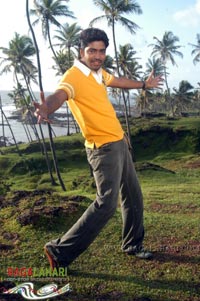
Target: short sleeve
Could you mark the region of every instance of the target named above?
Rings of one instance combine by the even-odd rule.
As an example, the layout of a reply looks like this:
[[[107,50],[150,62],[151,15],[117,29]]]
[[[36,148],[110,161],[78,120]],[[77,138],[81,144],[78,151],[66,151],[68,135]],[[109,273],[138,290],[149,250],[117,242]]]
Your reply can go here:
[[[71,72],[69,71],[67,71],[62,77],[57,87],[57,90],[63,90],[67,93],[68,97],[68,99],[74,98],[75,96],[74,83],[73,76],[71,76]]]
[[[104,70],[102,70],[102,73],[105,85],[107,86],[111,83],[114,78],[114,76],[113,75],[109,73]]]

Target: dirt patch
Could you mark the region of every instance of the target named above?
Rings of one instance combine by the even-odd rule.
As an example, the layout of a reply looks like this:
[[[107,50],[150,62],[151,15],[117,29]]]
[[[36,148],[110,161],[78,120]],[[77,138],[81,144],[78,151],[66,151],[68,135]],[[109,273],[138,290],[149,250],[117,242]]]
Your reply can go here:
[[[150,170],[159,171],[169,173],[175,174],[175,171],[168,169],[159,165],[148,162],[143,162],[141,163],[135,163],[135,164],[137,171],[141,171]]]
[[[72,196],[67,196],[61,197],[63,196],[57,196],[53,195],[53,192],[49,190],[38,190],[30,191],[18,190],[20,191],[15,191],[13,192],[13,196],[9,197],[1,197],[0,200],[0,208],[4,208],[9,206],[13,206],[14,207],[19,206],[20,202],[22,201],[26,201],[30,203],[30,201],[34,201],[34,206],[39,206],[44,205],[47,201],[48,200],[57,198],[56,199],[60,202],[73,202],[77,203],[82,202],[82,201],[87,199],[86,197],[78,195]]]
[[[186,168],[192,169],[196,169],[200,168],[200,160],[195,160],[197,161],[190,162],[185,165]]]
[[[155,202],[151,204],[150,203],[148,211],[155,212],[170,213],[187,213],[191,212],[191,213],[195,211],[195,212],[199,211],[199,206],[192,204],[165,204],[159,202]]]
[[[14,207],[18,206],[20,201],[26,199],[28,200],[36,198],[35,199],[37,200],[38,195],[39,197],[44,195],[47,196],[51,196],[52,194],[52,192],[47,190],[37,190],[33,191],[17,190],[19,191],[14,191],[12,196],[10,197],[2,197],[0,200],[0,208],[4,208],[10,206],[14,206]]]
[[[88,198],[78,195],[67,197],[69,196],[64,196],[64,197],[53,194],[50,190],[36,190],[34,191],[15,191],[12,197],[1,198],[0,203],[0,208],[13,207],[15,211],[13,214],[19,211],[16,218],[18,222],[19,222],[21,226],[31,225],[36,225],[40,219],[44,219],[48,221],[52,220],[52,218],[57,217],[64,213],[69,214],[73,213],[77,211],[79,206],[79,203]],[[8,233],[4,233],[6,237],[12,239],[11,237],[12,235]],[[60,204],[55,206],[51,205],[48,205],[47,202],[54,203]]]
[[[186,243],[185,243],[181,241],[181,242],[175,237],[165,237],[161,239],[160,244],[156,249],[156,254],[161,254],[161,257],[168,254],[169,255],[179,255],[180,259],[180,261],[183,260],[184,255],[185,256],[194,257],[199,256],[200,250],[200,241],[194,240],[187,241]],[[187,258],[188,263],[191,261]]]

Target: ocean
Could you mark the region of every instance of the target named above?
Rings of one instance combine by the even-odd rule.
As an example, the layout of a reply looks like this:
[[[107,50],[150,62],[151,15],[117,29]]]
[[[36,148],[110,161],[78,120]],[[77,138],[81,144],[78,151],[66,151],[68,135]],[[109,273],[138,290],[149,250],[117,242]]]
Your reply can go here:
[[[37,140],[31,126],[29,125],[23,126],[22,122],[18,121],[16,117],[16,108],[14,103],[12,99],[8,95],[11,91],[0,90],[1,101],[1,105],[2,109],[0,112],[0,142],[3,141],[3,132],[9,143],[10,144],[14,143],[13,137],[8,125],[6,121],[3,117],[2,110],[5,114],[11,127],[13,133],[18,144],[19,143],[25,143],[30,142],[30,136],[32,141]],[[67,135],[67,124],[66,109],[66,105],[65,105],[58,110],[57,109],[57,113],[59,113],[59,122],[60,126],[51,124],[54,136],[62,136]],[[45,139],[49,137],[48,132],[48,128],[46,124],[42,124],[42,128]],[[39,99],[39,93],[35,93],[37,99]],[[69,132],[73,133],[73,128],[71,128]],[[36,125],[39,134],[39,125]],[[50,94],[50,92],[46,92],[45,95]],[[4,120],[2,123],[2,117]],[[4,123],[4,128],[3,126]]]

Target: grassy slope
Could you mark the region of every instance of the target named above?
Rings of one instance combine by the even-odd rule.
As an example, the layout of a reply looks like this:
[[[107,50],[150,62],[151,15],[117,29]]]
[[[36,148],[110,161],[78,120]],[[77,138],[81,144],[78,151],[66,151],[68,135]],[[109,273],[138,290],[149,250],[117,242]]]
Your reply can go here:
[[[154,259],[150,261],[143,261],[123,254],[120,249],[121,239],[121,222],[120,205],[115,215],[87,251],[71,264],[69,276],[63,283],[69,281],[73,289],[67,300],[137,300],[166,301],[170,300],[195,301],[200,299],[199,282],[199,197],[200,193],[199,180],[200,173],[199,146],[199,131],[200,124],[198,119],[189,118],[177,120],[154,119],[150,120],[139,119],[133,121],[134,128],[133,133],[134,148],[137,161],[136,165],[143,190],[145,206],[145,224],[146,232],[145,245],[155,253]],[[1,242],[15,247],[8,251],[1,252],[1,277],[6,278],[6,268],[10,266],[21,267],[44,267],[48,268],[48,264],[42,253],[42,248],[45,242],[65,232],[81,214],[95,196],[94,182],[90,176],[81,137],[76,135],[68,138],[59,138],[55,140],[59,164],[62,176],[68,192],[62,192],[59,186],[52,187],[50,183],[42,156],[37,152],[38,148],[37,144],[27,145],[21,145],[22,157],[17,156],[13,148],[2,149],[5,154],[0,157],[1,175],[2,180],[0,184],[1,194],[5,192],[8,203],[12,198],[13,192],[17,190],[48,190],[49,194],[24,196],[15,206],[8,205],[0,210]],[[45,206],[66,206],[66,211],[57,217],[40,216],[34,225],[21,226],[17,220],[18,216],[26,209],[36,207],[34,202],[45,198]],[[65,198],[76,195],[87,197],[81,202],[77,202],[72,199]],[[5,233],[18,233],[17,238],[8,240]],[[148,162],[162,166],[164,169],[155,169],[150,165],[142,166]],[[50,282],[43,280],[34,283],[39,286]],[[59,297],[55,300],[66,300],[67,297]],[[10,191],[6,192],[8,186]]]

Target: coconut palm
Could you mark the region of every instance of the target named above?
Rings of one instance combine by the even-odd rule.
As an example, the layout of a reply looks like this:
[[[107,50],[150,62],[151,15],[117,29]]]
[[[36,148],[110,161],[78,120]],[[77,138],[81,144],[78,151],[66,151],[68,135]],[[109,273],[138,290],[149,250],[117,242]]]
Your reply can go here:
[[[1,73],[5,73],[13,71],[16,83],[19,85],[19,75],[22,74],[24,79],[26,83],[27,88],[31,95],[31,87],[30,89],[31,82],[37,83],[36,76],[37,72],[37,68],[35,66],[32,61],[32,58],[35,54],[35,48],[32,41],[30,37],[26,36],[25,35],[21,36],[17,33],[15,33],[14,37],[9,43],[9,48],[1,47],[2,52],[5,55],[3,59],[2,57],[1,65],[4,65],[4,67],[1,71]]]
[[[52,57],[53,61],[55,61],[55,65],[52,66],[52,70],[53,68],[56,72],[57,77],[58,76],[62,76],[66,70],[67,70],[73,65],[74,57],[71,51],[70,50],[70,55],[66,49],[61,49],[57,51],[56,52],[56,57],[58,58]]]
[[[120,71],[120,75],[126,76],[130,75],[130,73],[128,67],[130,63],[133,59],[133,57],[136,53],[136,51],[134,51],[132,46],[130,45],[132,44],[126,44],[124,45],[119,45],[119,52],[117,52],[117,56],[119,69]]]
[[[194,48],[191,53],[193,56],[194,54],[193,63],[195,64],[199,62],[200,62],[200,34],[197,34],[196,36],[197,44],[189,44]]]
[[[149,58],[146,64],[146,69],[145,71],[143,80],[147,79],[147,78],[149,74],[153,69],[154,73],[154,76],[164,75],[165,69],[165,67],[162,62],[160,58],[155,58],[154,56],[151,60],[151,58]],[[153,92],[148,90],[144,90],[140,92],[141,99],[140,100],[141,103],[138,102],[140,106],[140,112],[144,115],[145,115],[145,111],[149,104],[153,105],[153,102],[155,102],[158,100],[160,103],[160,93],[155,93],[157,94],[151,93]]]
[[[139,65],[138,61],[137,61],[139,58],[134,57],[136,53],[136,52],[132,46],[130,43],[123,45],[119,45],[119,51],[117,54],[118,58],[118,62],[119,66],[120,74],[127,77],[131,79],[140,79],[141,77],[141,73],[143,73],[139,70],[142,69],[142,65]]]
[[[35,48],[31,39],[31,38],[25,35],[20,36],[18,33],[15,33],[13,39],[9,42],[9,46],[8,48],[2,47],[0,47],[1,50],[4,55],[5,56],[1,58],[1,64],[0,62],[1,67],[3,64],[3,69],[2,69],[0,74],[5,73],[7,73],[13,71],[15,78],[17,73],[22,73],[23,68],[24,72],[29,74],[34,72],[36,69],[31,59],[35,53]]]
[[[56,74],[62,74],[73,65],[74,59],[74,58],[78,56],[79,46],[79,36],[81,29],[82,28],[76,24],[78,23],[74,23],[70,25],[66,23],[58,30],[56,30],[57,34],[53,37],[59,41],[60,42],[54,45],[59,46],[60,46],[61,50],[60,51],[56,53],[57,59],[55,59],[55,62],[58,63],[60,71]],[[70,135],[70,117],[75,122],[74,118],[72,116],[69,111],[68,106],[67,107],[67,122],[68,126],[67,135]],[[54,66],[54,69],[59,69]]]
[[[132,60],[134,61],[130,62],[129,67],[129,71],[131,75],[131,78],[134,80],[141,80],[141,79],[143,76],[143,72],[142,70],[143,66],[139,64],[137,60]]]
[[[175,110],[174,111],[173,113],[176,114],[180,114],[184,111],[186,111],[191,104],[194,95],[193,91],[194,87],[187,81],[186,80],[182,80],[179,84],[179,88],[173,88],[173,89],[175,93],[173,93],[174,105]]]
[[[30,9],[30,14],[35,16],[38,18],[33,22],[33,26],[37,24],[41,21],[42,25],[42,33],[45,40],[48,40],[51,49],[55,58],[56,58],[56,54],[53,47],[51,39],[50,28],[51,25],[55,25],[56,27],[60,27],[62,26],[58,20],[56,19],[59,17],[63,17],[76,18],[73,16],[73,12],[69,10],[67,5],[66,4],[69,0],[35,0],[33,1],[34,5],[34,9]]]
[[[141,14],[142,10],[140,6],[136,1],[132,0],[93,0],[94,4],[100,8],[104,13],[105,14],[95,18],[90,22],[90,26],[92,26],[97,22],[102,20],[106,20],[108,25],[112,28],[112,35],[113,39],[115,56],[117,68],[118,75],[120,75],[118,60],[117,53],[117,47],[116,40],[115,27],[116,23],[118,23],[125,27],[131,34],[135,34],[136,30],[140,27],[137,24],[130,20],[125,17],[124,15],[133,14],[133,13],[137,14]],[[125,96],[125,95],[122,89],[122,92],[124,104],[125,117],[128,135],[129,139],[131,140],[129,120],[128,119],[128,115]]]
[[[197,85],[198,83],[198,87],[194,90],[193,105],[194,110],[197,111],[199,116],[200,116],[200,84],[198,81]]]
[[[117,47],[116,40],[115,27],[116,23],[119,23],[127,29],[131,34],[135,34],[135,31],[140,28],[137,24],[128,19],[123,16],[125,14],[129,14],[136,13],[134,14],[139,14],[143,13],[139,5],[136,1],[132,0],[126,0],[128,1],[120,0],[93,0],[94,4],[100,8],[105,14],[101,16],[95,18],[90,22],[90,26],[93,26],[96,22],[104,20],[107,21],[108,25],[112,28],[112,32],[116,61],[118,70],[119,72],[119,69],[117,57]]]
[[[48,39],[49,44],[53,54],[56,62],[60,69],[62,74],[64,73],[66,69],[64,67],[61,63],[59,57],[58,59],[57,54],[53,47],[51,39],[50,30],[50,25],[54,25],[57,27],[62,28],[63,33],[65,31],[64,30],[62,26],[58,20],[56,19],[59,17],[63,17],[63,16],[71,18],[75,18],[72,11],[69,10],[67,5],[65,3],[70,2],[67,0],[34,0],[34,3],[35,9],[30,10],[30,14],[37,16],[40,16],[33,23],[33,25],[35,25],[41,21],[42,23],[42,31],[44,39],[46,40]],[[73,30],[75,35],[75,32],[78,27],[74,26],[74,29],[72,25]],[[69,50],[69,55],[68,59],[70,59],[70,52]],[[66,44],[67,40],[65,40]]]
[[[121,75],[135,80],[139,78],[140,78],[139,71],[142,66],[137,62],[137,58],[134,57],[136,53],[136,52],[132,46],[130,43],[123,45],[119,45],[119,52],[117,53],[118,57],[119,70]],[[127,94],[126,101],[128,113],[129,116],[131,114],[130,97],[130,90],[128,89],[123,91]]]
[[[8,125],[10,131],[14,142],[16,148],[19,155],[21,156],[21,153],[15,138],[15,136],[12,130],[12,128],[10,124],[8,119],[3,110],[1,98],[1,94],[0,97],[0,109],[2,120],[3,134],[4,144],[6,147],[6,139],[4,129],[5,124]],[[4,120],[5,118],[5,122],[4,124]]]
[[[31,24],[29,10],[29,0],[26,0],[26,15],[29,27],[29,28],[31,32],[35,47],[36,51],[37,62],[38,68],[38,78],[39,82],[40,92],[41,101],[44,101],[44,94],[42,80],[41,66],[40,61],[39,50],[37,42],[33,28]],[[57,162],[57,158],[56,156],[55,149],[53,141],[52,132],[50,124],[48,122],[47,126],[48,126],[49,137],[51,150],[54,164],[54,166],[58,179],[63,190],[65,191],[66,189],[61,177]],[[46,162],[51,181],[52,185],[56,185],[56,183],[53,176],[49,158],[44,139],[43,133],[41,128],[41,124],[40,123],[41,137],[42,135],[43,146]]]
[[[152,38],[156,41],[155,44],[150,44],[149,46],[153,47],[153,50],[151,54],[153,57],[158,58],[160,59],[162,64],[164,65],[164,69],[165,81],[168,93],[169,95],[170,93],[167,80],[167,76],[166,65],[169,60],[173,65],[177,65],[174,58],[175,55],[180,57],[183,58],[183,54],[179,51],[177,50],[182,47],[180,45],[176,45],[177,42],[179,42],[179,38],[176,36],[170,31],[166,31],[163,36],[162,40],[160,40],[156,37]]]
[[[165,71],[165,67],[163,63],[160,58],[156,58],[154,56],[151,60],[151,58],[149,58],[146,64],[146,69],[145,76],[147,76],[153,69],[154,71],[154,76],[158,76],[161,75],[163,76]],[[167,74],[168,76],[168,73]]]
[[[68,54],[72,54],[74,57],[78,56],[79,46],[79,36],[81,29],[81,27],[75,23],[74,23],[70,25],[67,23],[65,23],[61,28],[61,29],[56,30],[57,34],[57,35],[54,36],[54,39],[56,39],[60,42],[54,45],[59,46],[60,46],[61,49],[67,49],[68,53]]]
[[[17,88],[22,87],[20,83],[19,76],[22,74],[27,86],[27,90],[30,91],[30,82],[32,81],[36,82],[35,76],[37,69],[33,63],[31,58],[35,55],[35,48],[31,39],[31,38],[25,35],[20,36],[18,33],[15,33],[14,37],[9,43],[9,48],[1,47],[1,49],[4,55],[4,58],[2,58],[1,65],[4,66],[0,73],[13,71],[16,83],[17,83]],[[35,134],[37,139],[39,139],[38,133],[33,120],[33,115],[29,114],[31,120],[30,124]],[[26,106],[28,111],[30,110],[29,104],[26,103],[25,90],[22,94],[22,88],[20,98]]]
[[[56,60],[53,56],[53,60],[55,61],[55,65],[51,67],[58,72],[55,74],[57,75],[61,75],[73,65],[74,57],[71,50],[70,49],[70,54],[68,54],[68,50],[64,49],[62,49],[56,52],[57,59]],[[72,119],[75,124],[75,121],[72,115],[69,110],[68,106],[66,103],[67,117],[67,135],[70,135],[70,118]],[[57,61],[59,64],[59,65],[58,67]],[[60,68],[59,66],[63,66]],[[62,71],[61,69],[62,68]]]

